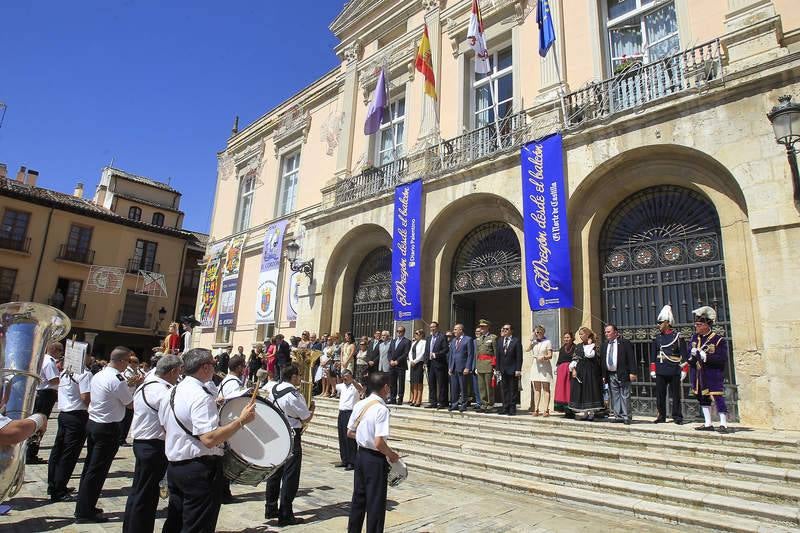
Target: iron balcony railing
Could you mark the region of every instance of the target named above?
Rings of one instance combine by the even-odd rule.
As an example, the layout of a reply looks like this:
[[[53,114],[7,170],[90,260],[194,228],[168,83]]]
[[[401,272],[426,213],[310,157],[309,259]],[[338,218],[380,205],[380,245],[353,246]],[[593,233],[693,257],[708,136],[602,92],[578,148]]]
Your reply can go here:
[[[65,313],[70,319],[79,321],[84,320],[86,307],[86,303],[79,302],[74,304],[69,304],[64,301],[63,297],[59,298],[51,297],[47,301],[48,305],[55,307]]]
[[[83,248],[77,248],[71,247],[67,244],[61,244],[59,250],[58,259],[87,264],[93,264],[95,254],[94,250]]]
[[[343,179],[336,184],[335,199],[336,206],[355,201],[367,197],[372,197],[395,187],[405,175],[407,170],[407,159],[402,158],[379,167],[364,170],[361,174]]]
[[[141,258],[130,258],[127,264],[127,273],[138,273],[139,270],[154,272],[160,272],[160,264],[156,263],[152,260],[145,259]]]
[[[4,249],[18,251],[28,253],[30,252],[31,237],[21,238],[5,236],[0,238],[0,249]]]
[[[566,117],[567,128],[585,125],[591,122],[601,120],[621,112],[632,110],[667,97],[692,90],[702,90],[723,79],[722,55],[719,38],[647,64],[632,62],[611,78],[588,86],[564,96],[563,101]]]
[[[123,309],[118,311],[117,325],[119,326],[144,329],[150,329],[151,325],[151,313],[140,313]]]

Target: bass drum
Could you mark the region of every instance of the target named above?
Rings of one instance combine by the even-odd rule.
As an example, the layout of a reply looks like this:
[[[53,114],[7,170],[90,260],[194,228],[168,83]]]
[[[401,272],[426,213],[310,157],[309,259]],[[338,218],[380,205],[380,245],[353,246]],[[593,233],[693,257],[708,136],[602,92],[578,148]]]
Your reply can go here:
[[[269,401],[257,397],[255,405],[255,419],[236,432],[227,442],[223,459],[223,474],[233,483],[255,486],[265,480],[291,457],[294,432],[284,415]],[[237,397],[225,402],[219,412],[220,426],[235,420],[250,400],[250,397]]]

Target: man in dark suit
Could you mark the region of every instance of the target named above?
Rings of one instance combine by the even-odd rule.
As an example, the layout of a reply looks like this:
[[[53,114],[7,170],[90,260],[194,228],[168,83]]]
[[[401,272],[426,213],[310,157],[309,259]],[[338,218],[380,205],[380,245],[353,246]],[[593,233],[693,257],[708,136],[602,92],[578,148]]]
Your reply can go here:
[[[371,373],[377,372],[379,368],[380,356],[380,352],[379,348],[381,341],[381,330],[375,330],[372,339],[368,341],[367,350],[368,355],[367,360],[368,367],[366,372]]]
[[[393,404],[402,405],[405,387],[406,373],[408,366],[407,361],[411,345],[411,341],[405,337],[405,328],[399,325],[396,330],[396,337],[391,341],[389,353],[391,396],[388,403]]]
[[[275,336],[276,340],[276,364],[279,376],[282,376],[282,370],[291,363],[291,347],[288,342],[286,342],[282,334],[278,334]]]
[[[429,326],[430,334],[426,340],[426,350],[425,361],[428,367],[429,403],[426,408],[441,408],[445,407],[446,403],[448,380],[447,373],[448,375],[447,355],[449,351],[448,343],[444,334],[438,330],[438,322],[432,321]]]
[[[453,329],[454,337],[450,345],[448,369],[451,385],[451,400],[449,410],[452,411],[458,408],[462,412],[466,410],[466,404],[464,396],[466,381],[471,378],[471,373],[474,366],[475,353],[474,352],[474,343],[472,338],[463,334],[463,324],[456,324]]]
[[[606,341],[602,346],[598,355],[601,357],[602,365],[603,380],[609,387],[611,409],[614,414],[613,422],[622,422],[627,425],[631,423],[632,417],[630,410],[630,395],[631,383],[636,381],[637,375],[635,352],[631,343],[619,335],[616,325],[608,323],[604,330]]]
[[[499,414],[506,414],[512,416],[516,415],[516,398],[518,387],[518,381],[521,377],[522,361],[522,346],[519,339],[513,336],[513,330],[511,324],[504,324],[501,329],[500,337],[496,339],[495,353],[497,354],[497,368],[501,374],[501,387],[503,399],[503,407]]]

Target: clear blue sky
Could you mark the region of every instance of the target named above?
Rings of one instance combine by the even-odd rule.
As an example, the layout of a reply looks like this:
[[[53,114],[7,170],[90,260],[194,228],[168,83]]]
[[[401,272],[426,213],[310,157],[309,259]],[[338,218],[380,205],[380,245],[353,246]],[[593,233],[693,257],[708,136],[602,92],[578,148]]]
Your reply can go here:
[[[80,180],[91,196],[103,166],[114,160],[115,167],[170,183],[183,193],[182,208],[186,213],[184,228],[207,232],[216,180],[216,152],[224,147],[235,114],[240,116],[240,126],[246,125],[338,64],[332,49],[337,42],[327,28],[344,4],[344,0],[283,1],[265,0],[0,0],[0,100],[8,106],[0,134],[0,162],[7,163],[12,176],[21,164],[40,171],[39,185],[69,193]]]

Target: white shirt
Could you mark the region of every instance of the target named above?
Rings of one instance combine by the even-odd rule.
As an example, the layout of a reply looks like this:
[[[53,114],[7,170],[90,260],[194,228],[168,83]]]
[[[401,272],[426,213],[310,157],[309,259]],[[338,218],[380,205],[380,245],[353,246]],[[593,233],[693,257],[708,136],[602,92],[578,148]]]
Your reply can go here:
[[[164,440],[165,433],[159,418],[159,411],[163,402],[169,403],[171,384],[152,373],[134,392],[134,415],[131,426],[133,440],[148,440],[157,439]]]
[[[241,378],[229,373],[225,377],[221,382],[218,388],[218,398],[224,400],[235,396],[243,387]]]
[[[616,371],[617,367],[617,354],[618,340],[614,339],[608,343],[608,347],[606,357],[607,367],[608,371]]]
[[[87,406],[81,398],[81,394],[89,393],[91,388],[92,374],[88,369],[84,368],[82,373],[73,373],[65,372],[61,374],[58,390],[58,407],[60,412],[83,411],[87,411]]]
[[[273,387],[274,388],[279,382],[277,381],[271,380],[266,382],[266,384],[261,387],[261,390],[266,392],[267,397],[271,399]]]
[[[60,376],[56,364],[56,360],[51,355],[47,354],[41,368],[40,375],[41,380],[36,390],[58,390],[58,384],[50,384],[49,381]]]
[[[9,418],[1,414],[0,415],[0,430],[1,430],[7,425],[13,421]]]
[[[189,350],[191,349],[191,331],[186,330],[182,335],[184,339],[184,353]]]
[[[277,385],[276,392],[280,392],[291,388],[293,392],[286,394],[275,400],[275,404],[282,410],[287,417],[291,427],[297,429],[302,428],[302,421],[310,417],[311,413],[303,397],[291,383],[286,382],[282,382]]]
[[[390,417],[389,411],[385,404],[384,400],[374,393],[365,399],[358,402],[355,406],[348,422],[348,430],[356,432],[356,439],[358,446],[376,451],[378,451],[374,443],[376,437],[381,437],[388,438],[390,433],[389,421]],[[355,425],[362,411],[367,405],[376,400],[378,402],[371,406],[361,419],[357,428]]]
[[[90,393],[91,397],[88,410],[90,420],[99,423],[105,423],[120,422],[124,418],[126,406],[133,401],[131,392],[124,377],[114,368],[110,364],[95,375],[91,381]]]
[[[347,385],[342,383],[336,385],[336,391],[340,394],[339,403],[339,411],[348,410],[352,410],[355,404],[358,400],[359,394],[357,389],[354,384]]]
[[[426,342],[424,339],[417,341],[413,351],[411,354],[411,362],[412,366],[417,366],[415,365],[423,361],[425,355],[426,347]]]
[[[165,448],[168,461],[181,461],[206,456],[223,455],[223,449],[220,445],[209,449],[199,440],[199,436],[214,430],[219,426],[219,420],[216,401],[216,393],[208,391],[200,381],[192,376],[186,376],[174,389],[174,411],[170,405],[169,396],[161,404],[159,411],[159,419],[165,430]],[[176,421],[176,415],[191,434],[187,434]]]

